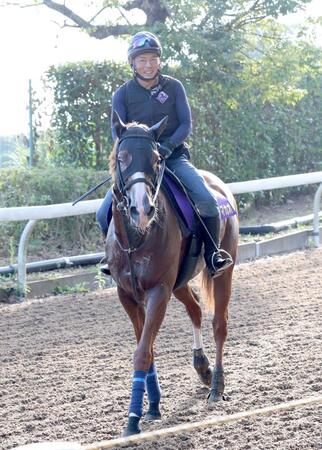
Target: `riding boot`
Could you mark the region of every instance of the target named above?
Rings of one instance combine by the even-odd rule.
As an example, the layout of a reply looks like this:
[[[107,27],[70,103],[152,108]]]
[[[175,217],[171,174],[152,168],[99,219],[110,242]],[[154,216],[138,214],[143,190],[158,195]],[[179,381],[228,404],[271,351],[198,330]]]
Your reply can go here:
[[[109,276],[111,275],[111,273],[108,265],[106,264],[102,266],[101,265],[100,270],[104,275]]]
[[[101,273],[107,276],[111,276],[111,274],[108,264],[105,264],[100,267],[100,269]],[[103,233],[103,237],[105,241],[107,234]]]
[[[204,255],[206,266],[214,278],[220,275],[229,267],[233,264],[232,258],[228,253],[224,252],[227,257],[223,257],[222,252],[219,248],[220,246],[219,238],[220,234],[220,216],[216,215],[218,216],[202,218],[203,222],[207,229],[202,226],[202,235],[204,243]]]

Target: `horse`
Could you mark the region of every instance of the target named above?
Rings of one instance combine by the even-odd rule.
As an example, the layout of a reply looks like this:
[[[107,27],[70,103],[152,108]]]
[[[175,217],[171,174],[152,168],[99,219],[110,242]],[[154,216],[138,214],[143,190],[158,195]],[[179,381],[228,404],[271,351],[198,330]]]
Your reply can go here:
[[[169,200],[160,186],[165,164],[157,151],[157,142],[166,125],[167,117],[151,127],[137,123],[124,124],[115,111],[112,118],[117,136],[109,161],[111,175],[113,180],[112,220],[107,233],[105,247],[106,259],[117,288],[118,297],[133,325],[137,344],[133,360],[134,373],[127,426],[123,430],[123,436],[141,433],[140,422],[142,415],[143,399],[146,388],[149,402],[148,410],[145,415],[145,420],[159,420],[161,416],[159,404],[161,396],[153,351],[153,345],[166,313],[167,306],[172,295],[184,305],[192,323],[194,341],[193,364],[202,383],[209,387],[208,404],[211,405],[223,398],[225,384],[223,362],[223,349],[227,334],[228,306],[231,295],[233,269],[236,259],[239,229],[237,214],[221,222],[221,247],[231,255],[234,263],[219,277],[213,279],[204,265],[201,253],[192,278],[202,270],[203,299],[207,308],[214,310],[212,325],[216,350],[216,357],[213,369],[203,350],[201,329],[202,321],[201,301],[198,295],[188,282],[176,288],[175,284],[188,243],[179,226],[177,216]],[[205,171],[201,171],[209,187],[217,196],[227,198],[232,206],[237,210],[235,199],[225,184],[217,176]]]

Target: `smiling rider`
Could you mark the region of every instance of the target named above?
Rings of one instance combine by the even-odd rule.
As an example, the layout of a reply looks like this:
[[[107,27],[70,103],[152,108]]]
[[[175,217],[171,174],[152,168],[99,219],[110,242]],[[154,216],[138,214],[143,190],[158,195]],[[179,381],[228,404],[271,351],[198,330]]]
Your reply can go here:
[[[206,266],[213,276],[218,276],[233,263],[230,257],[224,258],[219,250],[220,214],[217,200],[208,188],[203,177],[191,163],[188,148],[185,141],[190,133],[192,125],[190,108],[184,87],[180,81],[172,77],[160,73],[161,65],[162,47],[158,38],[150,32],[143,31],[134,35],[131,40],[127,52],[128,60],[133,72],[133,79],[120,86],[115,92],[112,99],[112,109],[116,111],[125,124],[134,121],[145,124],[150,127],[168,115],[167,125],[160,138],[159,145],[160,156],[166,160],[166,166],[180,179],[198,210],[203,222],[207,229],[202,229],[202,236],[205,250],[204,254]],[[108,228],[107,212],[112,201],[112,191],[110,188],[97,214],[97,218],[104,236],[106,236]],[[102,273],[109,274],[108,266],[103,266]],[[112,135],[115,142],[117,137],[112,123]]]

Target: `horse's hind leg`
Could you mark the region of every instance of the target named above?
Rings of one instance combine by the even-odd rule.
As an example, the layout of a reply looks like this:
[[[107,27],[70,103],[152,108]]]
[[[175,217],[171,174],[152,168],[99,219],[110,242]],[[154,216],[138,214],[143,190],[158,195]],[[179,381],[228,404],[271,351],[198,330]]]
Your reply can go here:
[[[227,336],[228,310],[228,306],[231,294],[232,273],[232,269],[229,268],[221,277],[215,280],[215,312],[213,320],[213,330],[216,347],[216,359],[212,381],[211,386],[211,391],[208,400],[209,404],[216,402],[224,398],[223,396],[225,385],[225,381],[223,363],[223,354],[224,346]]]
[[[193,364],[202,383],[210,387],[212,376],[212,371],[210,367],[209,361],[203,350],[202,333],[201,334],[202,314],[199,297],[195,292],[188,284],[183,287],[178,289],[174,293],[175,297],[185,305],[188,314],[193,324],[193,335],[194,339],[193,348]]]

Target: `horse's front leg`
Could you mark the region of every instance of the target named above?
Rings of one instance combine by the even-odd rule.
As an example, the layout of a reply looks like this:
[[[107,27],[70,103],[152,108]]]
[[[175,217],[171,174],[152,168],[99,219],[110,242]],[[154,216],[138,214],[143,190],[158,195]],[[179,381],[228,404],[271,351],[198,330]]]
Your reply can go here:
[[[132,323],[136,338],[138,344],[140,342],[145,319],[145,309],[143,304],[138,304],[131,295],[128,294],[119,287],[118,288],[118,295],[120,300]],[[136,376],[134,374],[132,382],[132,393],[131,404],[129,414],[134,416],[130,423],[128,423],[128,431],[127,435],[135,434],[140,432],[138,425],[139,421],[135,418],[142,416],[142,407],[145,388],[145,373],[142,377]]]
[[[159,408],[161,393],[155,368],[153,361],[153,345],[156,337],[164,318],[167,304],[170,298],[170,293],[161,282],[161,285],[146,292],[146,314],[142,332],[135,352],[133,361],[134,369],[132,384],[132,389],[128,421],[126,428],[124,429],[123,436],[127,436],[139,433],[141,432],[139,424],[143,411],[143,403],[145,387],[147,387],[149,402],[148,419],[153,420],[160,418],[161,416]]]

